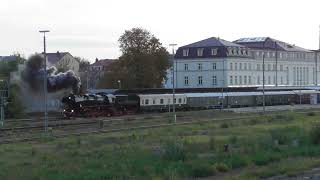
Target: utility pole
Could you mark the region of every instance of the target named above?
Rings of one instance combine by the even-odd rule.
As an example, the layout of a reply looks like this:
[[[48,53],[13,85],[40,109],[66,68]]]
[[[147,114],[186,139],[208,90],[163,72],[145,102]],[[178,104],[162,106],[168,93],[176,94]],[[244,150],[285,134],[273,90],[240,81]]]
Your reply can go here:
[[[48,30],[42,30],[38,32],[43,33],[43,38],[44,54],[44,119],[45,133],[49,132],[48,131],[48,120],[47,103],[47,64],[46,47],[46,33],[51,32]]]
[[[175,62],[174,55],[175,55],[174,48],[177,44],[170,44],[168,45],[172,47],[172,58],[173,62],[172,60],[173,67],[172,71],[173,79],[173,86],[172,90],[173,94],[173,101],[172,99],[173,103],[172,111],[173,113],[174,123],[176,123],[176,118],[175,105],[176,101],[175,103],[175,64],[174,60]]]
[[[275,40],[275,52],[276,66],[276,75],[275,73],[276,79],[275,86],[278,87],[278,57],[277,53],[278,55],[277,48],[277,43]]]
[[[221,105],[221,109],[225,108],[224,107],[224,91],[225,79],[225,75],[224,77],[225,73],[224,60],[222,60],[222,64],[223,62],[222,67],[222,79],[223,77],[222,82],[222,86],[221,90],[222,96]]]
[[[263,74],[263,113],[265,113],[265,54],[263,51],[263,62],[262,66]]]

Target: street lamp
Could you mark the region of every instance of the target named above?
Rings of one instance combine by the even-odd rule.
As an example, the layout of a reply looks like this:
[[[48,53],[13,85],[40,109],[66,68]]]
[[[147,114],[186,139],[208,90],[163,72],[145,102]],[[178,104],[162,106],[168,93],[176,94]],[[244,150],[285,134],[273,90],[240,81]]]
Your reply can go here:
[[[47,72],[46,67],[47,67],[46,63],[47,59],[46,52],[46,33],[51,32],[48,30],[42,30],[38,32],[43,33],[43,38],[44,54],[44,121],[45,131],[47,134],[48,128],[48,120],[47,103]]]
[[[174,123],[176,123],[176,118],[175,105],[176,101],[175,103],[175,69],[174,56],[175,52],[174,51],[174,47],[178,44],[169,44],[170,47],[172,47],[172,60],[173,66],[172,70],[173,82],[173,86],[172,90],[173,94],[173,111]],[[177,67],[176,68],[177,70]]]

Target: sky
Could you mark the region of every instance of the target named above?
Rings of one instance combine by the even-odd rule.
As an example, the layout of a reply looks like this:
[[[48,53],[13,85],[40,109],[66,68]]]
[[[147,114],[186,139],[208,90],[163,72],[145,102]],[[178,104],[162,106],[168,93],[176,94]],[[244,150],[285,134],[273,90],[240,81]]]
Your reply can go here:
[[[74,56],[80,56],[92,62],[96,59],[117,58],[121,55],[119,48],[118,39],[125,31],[135,27],[140,27],[146,29],[159,38],[161,43],[171,51],[169,44],[173,43],[178,44],[178,47],[211,37],[219,37],[226,40],[231,41],[244,37],[254,37],[267,36],[309,49],[319,49],[320,0],[196,0],[86,0],[0,0],[0,56],[8,55],[18,52],[27,57],[34,53],[43,51],[43,36],[37,31],[45,29],[51,30],[47,35],[47,52],[69,52]]]

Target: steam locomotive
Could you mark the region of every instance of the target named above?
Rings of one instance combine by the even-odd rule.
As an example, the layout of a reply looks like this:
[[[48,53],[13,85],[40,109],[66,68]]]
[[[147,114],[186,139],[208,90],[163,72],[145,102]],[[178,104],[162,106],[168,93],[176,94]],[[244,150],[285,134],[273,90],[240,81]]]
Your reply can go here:
[[[139,109],[139,101],[137,96],[133,95],[116,95],[101,93],[95,94],[77,95],[71,94],[62,99],[63,107],[63,114],[65,118],[76,117],[88,117],[109,116],[113,116],[131,114],[136,113]]]

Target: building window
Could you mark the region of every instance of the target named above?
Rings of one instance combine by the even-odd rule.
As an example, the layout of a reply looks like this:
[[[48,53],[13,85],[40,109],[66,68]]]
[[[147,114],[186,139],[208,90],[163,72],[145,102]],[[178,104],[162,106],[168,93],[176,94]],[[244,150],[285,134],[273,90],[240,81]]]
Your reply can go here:
[[[184,68],[186,72],[188,69],[188,64],[184,64]]]
[[[239,84],[238,83],[238,79],[236,75],[235,77],[235,85]]]
[[[212,65],[214,71],[215,69],[216,71],[216,63],[213,63],[213,67]]]
[[[233,63],[230,63],[230,70],[233,70]]]
[[[271,71],[271,66],[272,65],[268,64],[268,71]]]
[[[202,63],[199,63],[198,66],[198,70],[201,71],[202,71]]]
[[[268,76],[268,83],[270,86],[271,82],[271,78],[272,77]]]
[[[257,64],[257,71],[260,71],[260,64]]]
[[[183,52],[183,56],[186,57],[189,55],[189,49],[184,49]]]
[[[211,55],[215,56],[216,54],[217,56],[217,49],[211,49]]]
[[[248,76],[248,84],[251,85],[252,81],[251,80],[251,76]]]
[[[184,79],[184,83],[185,85],[189,85],[188,76],[185,76]]]
[[[198,48],[197,51],[197,55],[199,56],[203,56],[203,54],[204,48]]]
[[[233,85],[233,76],[230,76],[229,81],[230,85]]]
[[[239,85],[243,84],[242,83],[242,76],[239,76]]]
[[[250,72],[251,70],[251,63],[248,63],[248,68]]]
[[[282,86],[283,82],[283,77],[281,76],[280,83]]]
[[[235,63],[235,70],[237,70],[237,63]]]
[[[247,82],[247,76],[244,76],[244,83],[246,86]]]
[[[276,65],[277,64],[273,64],[273,70],[276,71],[277,70]]]
[[[217,77],[216,76],[212,76],[212,83],[213,85],[217,85]]]
[[[244,70],[247,70],[247,63],[244,63]]]
[[[239,63],[239,70],[242,70],[242,63]]]
[[[203,77],[202,76],[198,76],[198,85],[202,85],[203,83]]]
[[[261,85],[260,84],[260,76],[258,76],[257,79],[257,84]]]

